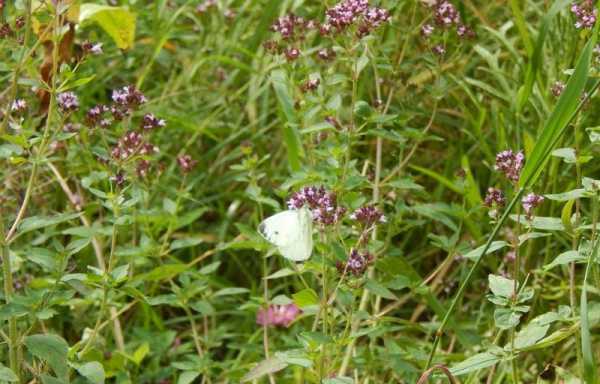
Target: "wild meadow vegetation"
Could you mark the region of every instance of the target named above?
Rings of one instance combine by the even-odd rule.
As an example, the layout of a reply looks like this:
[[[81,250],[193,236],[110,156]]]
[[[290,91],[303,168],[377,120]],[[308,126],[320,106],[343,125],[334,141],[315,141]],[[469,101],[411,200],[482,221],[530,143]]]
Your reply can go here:
[[[597,89],[600,83],[597,7],[594,0],[326,0],[0,0],[0,237],[2,274],[0,350],[0,383],[311,383],[334,384],[417,383],[600,383],[600,133]]]

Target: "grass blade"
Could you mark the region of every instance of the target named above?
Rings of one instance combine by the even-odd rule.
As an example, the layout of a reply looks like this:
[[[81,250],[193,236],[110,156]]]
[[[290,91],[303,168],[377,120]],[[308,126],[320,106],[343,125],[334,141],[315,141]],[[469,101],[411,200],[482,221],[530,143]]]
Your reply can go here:
[[[288,161],[291,169],[294,171],[299,171],[301,167],[301,157],[303,157],[303,151],[301,142],[297,128],[298,123],[296,113],[294,107],[293,99],[288,86],[287,77],[284,71],[277,70],[272,72],[271,79],[278,102],[287,122],[282,126],[283,134],[283,138],[287,148]]]
[[[592,346],[589,319],[587,297],[587,281],[592,264],[594,259],[598,257],[598,251],[600,242],[597,239],[594,249],[589,253],[583,283],[580,302],[580,324],[582,352],[584,369],[584,378],[586,383],[598,383],[597,369]]]
[[[592,37],[585,46],[582,53],[579,58],[574,72],[567,84],[557,103],[537,140],[537,144],[526,163],[521,175],[521,186],[528,187],[533,185],[540,175],[543,168],[550,156],[552,150],[577,112],[581,102],[580,98],[584,91],[588,76],[593,49],[596,43],[597,26]]]
[[[544,15],[533,52],[530,58],[525,79],[525,83],[519,90],[517,106],[517,110],[520,112],[525,105],[531,94],[536,77],[542,65],[542,57],[544,44],[551,21],[556,15],[560,11],[566,7],[570,0],[560,0],[555,2],[548,12]]]

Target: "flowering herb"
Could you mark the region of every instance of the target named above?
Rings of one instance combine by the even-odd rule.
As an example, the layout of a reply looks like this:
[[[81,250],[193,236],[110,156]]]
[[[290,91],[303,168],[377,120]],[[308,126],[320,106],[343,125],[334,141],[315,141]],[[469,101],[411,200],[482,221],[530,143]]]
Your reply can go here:
[[[79,102],[78,98],[76,94],[72,92],[64,92],[57,95],[57,103],[59,108],[63,113],[72,112],[78,110],[79,106]]]
[[[571,6],[571,11],[574,15],[576,19],[575,26],[578,29],[591,29],[595,24],[597,16],[597,10],[592,0],[583,0],[579,2],[573,2]]]
[[[385,223],[386,219],[383,213],[377,208],[373,205],[368,205],[355,210],[350,216],[350,218],[357,221],[367,228],[380,223]]]
[[[339,261],[336,263],[336,267],[339,273],[343,274],[344,272],[353,274],[355,276],[360,276],[364,274],[368,267],[374,260],[374,256],[367,251],[362,252],[362,253],[355,249],[352,249],[349,255],[347,260],[343,263]]]
[[[538,206],[544,201],[544,197],[540,195],[538,195],[534,193],[531,193],[522,198],[522,205],[526,215],[529,220],[533,217],[533,210]]]
[[[525,158],[523,153],[520,151],[515,153],[511,150],[506,150],[497,154],[496,159],[495,170],[496,170],[502,173],[511,181],[515,183],[519,181],[521,171],[524,165]]]
[[[334,193],[326,191],[322,185],[321,187],[306,187],[295,193],[291,196],[287,203],[290,209],[299,209],[305,206],[311,211],[313,219],[316,222],[325,225],[331,225],[339,222],[347,209],[337,205],[336,195]]]

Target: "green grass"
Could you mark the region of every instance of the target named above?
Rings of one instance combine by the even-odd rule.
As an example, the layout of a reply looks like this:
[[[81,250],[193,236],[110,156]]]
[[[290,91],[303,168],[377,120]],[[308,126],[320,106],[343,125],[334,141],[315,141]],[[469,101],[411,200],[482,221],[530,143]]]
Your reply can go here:
[[[597,221],[600,193],[597,29],[576,29],[570,1],[453,1],[464,23],[477,31],[474,39],[458,38],[455,24],[423,38],[420,27],[434,21],[431,9],[418,0],[370,2],[389,10],[391,19],[360,38],[355,27],[325,37],[313,30],[295,42],[284,42],[269,27],[289,12],[322,22],[334,2],[221,0],[203,13],[195,9],[202,1],[112,2],[121,8],[100,8],[112,17],[96,14],[80,20],[76,12],[109,2],[66,2],[59,8],[24,0],[6,3],[0,14],[13,32],[0,40],[0,111],[0,238],[3,288],[0,298],[0,382],[38,383],[325,383],[599,383],[600,280]],[[347,209],[341,220],[332,225],[313,224],[315,248],[309,261],[297,265],[288,261],[256,231],[262,219],[286,209],[288,197],[307,186],[322,186],[336,195],[335,205]],[[85,113],[96,104],[112,104],[111,91],[135,83],[148,101],[106,128],[91,127]],[[295,303],[303,313],[287,327],[257,325],[257,313],[269,305]],[[526,161],[517,184],[494,169],[497,152],[523,150]],[[116,160],[111,151],[128,146],[122,137],[132,130],[158,149]],[[364,227],[349,214],[371,203],[385,214],[386,222]],[[483,204],[489,186],[504,190],[506,205],[495,214]],[[372,257],[367,269],[356,271],[344,266],[353,248]],[[302,52],[296,61],[268,51],[263,43],[272,40]],[[72,113],[62,112],[57,94],[67,91],[78,94],[80,108]],[[521,200],[532,191],[546,198],[527,218]],[[145,131],[139,127],[146,112],[166,120],[166,127]],[[81,55],[85,40],[103,43],[102,55]],[[328,61],[316,57],[320,49],[334,49],[336,58]],[[23,112],[10,111],[16,98],[28,102]],[[306,80],[321,80],[315,91],[302,91]],[[187,172],[179,164],[185,154],[196,164]],[[74,40],[68,41],[67,16],[76,25]],[[559,98],[551,94],[556,80],[566,84]],[[63,129],[67,122],[81,125],[73,133]],[[443,44],[447,53],[438,57],[432,48]],[[16,16],[23,16],[24,27],[15,28]],[[135,32],[130,49],[124,43]]]

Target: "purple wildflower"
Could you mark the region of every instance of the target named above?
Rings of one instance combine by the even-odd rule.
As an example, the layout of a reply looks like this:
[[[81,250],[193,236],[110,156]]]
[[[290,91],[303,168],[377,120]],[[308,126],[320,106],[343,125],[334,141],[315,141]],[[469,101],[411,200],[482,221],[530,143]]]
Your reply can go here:
[[[372,30],[377,28],[390,19],[390,14],[388,10],[377,7],[373,7],[369,8],[369,4],[368,0],[344,0],[334,6],[326,11],[326,22],[321,28],[321,34],[326,35],[331,32],[331,28],[335,28],[338,34],[354,24],[358,25],[357,33],[359,37],[365,36]]]
[[[359,276],[363,274],[374,259],[372,254],[367,251],[360,253],[355,249],[352,249],[348,258],[345,263],[339,261],[336,263],[336,267],[340,273],[344,273],[344,271],[351,273],[356,276]]]
[[[200,14],[206,13],[210,8],[216,7],[217,3],[217,1],[215,0],[205,0],[203,3],[199,4],[196,8],[196,12]]]
[[[421,27],[421,34],[424,38],[428,38],[429,37],[433,34],[434,30],[434,26],[430,24],[426,24]]]
[[[11,105],[11,112],[13,112],[17,114],[21,114],[25,112],[27,108],[27,102],[23,99],[15,99]]]
[[[313,25],[308,25],[305,19],[297,16],[293,14],[288,14],[278,19],[272,24],[271,29],[274,32],[279,33],[282,39],[287,40],[291,40],[302,39],[304,38],[303,34],[306,28]]]
[[[524,155],[521,150],[516,154],[511,150],[506,150],[497,154],[496,159],[495,170],[499,171],[504,174],[507,178],[513,182],[518,182],[522,168],[523,168],[525,159]]]
[[[491,187],[488,190],[484,200],[484,205],[488,207],[502,207],[505,205],[506,201],[505,197],[503,193],[500,189]]]
[[[446,52],[446,51],[445,47],[441,44],[440,44],[433,46],[432,50],[436,55],[440,56],[444,56]]]
[[[151,166],[151,162],[145,159],[140,159],[137,163],[136,168],[136,172],[138,176],[138,177],[142,178],[146,177]]]
[[[194,167],[197,163],[197,161],[192,159],[190,155],[185,154],[178,157],[177,158],[177,162],[180,168],[183,173],[189,173]]]
[[[327,19],[327,24],[331,25],[340,31],[346,28],[352,24],[363,14],[368,10],[368,0],[344,0],[326,11]]]
[[[85,53],[95,55],[101,55],[103,52],[102,45],[104,44],[100,43],[96,43],[88,41],[86,41],[82,44],[82,48]]]
[[[0,25],[0,38],[5,38],[10,36],[13,32],[9,24],[8,23],[4,23]]]
[[[57,103],[60,109],[63,113],[76,111],[79,107],[79,101],[77,95],[73,92],[64,92],[57,95]]]
[[[289,327],[290,325],[302,312],[297,305],[292,303],[293,304],[281,305],[271,305],[267,308],[261,308],[257,313],[256,320],[257,324],[265,326],[284,327]]]
[[[331,225],[337,223],[341,218],[345,212],[345,208],[338,206],[335,194],[327,191],[322,185],[321,187],[306,187],[293,194],[288,201],[288,207],[291,209],[299,209],[305,206],[312,212],[313,221],[326,225]]]
[[[332,48],[322,48],[324,49],[320,49],[317,53],[318,58],[324,61],[327,61],[332,60],[336,57],[336,53],[335,52]]]
[[[87,125],[92,127],[98,124],[103,117],[104,113],[108,112],[109,108],[104,105],[99,104],[89,109],[86,114],[86,121]]]
[[[20,29],[25,26],[26,22],[26,20],[24,16],[17,16],[15,20],[15,29],[19,30]]]
[[[155,128],[162,128],[166,126],[166,122],[164,119],[160,119],[156,117],[151,113],[148,113],[144,115],[142,119],[141,126],[144,130],[151,130]]]
[[[306,93],[307,92],[313,91],[317,89],[320,83],[320,79],[318,78],[313,78],[315,79],[310,79],[303,83],[301,87],[301,90]]]
[[[284,52],[285,55],[287,60],[291,62],[292,61],[296,60],[300,55],[300,50],[294,47],[288,47]]]
[[[453,24],[460,24],[460,15],[459,13],[453,4],[446,0],[438,0],[434,5],[434,18],[436,23],[440,26],[447,27]]]
[[[129,108],[134,108],[139,106],[147,101],[146,97],[138,90],[132,85],[128,85],[123,87],[119,89],[113,90],[112,95],[112,99],[114,103],[122,107]]]
[[[583,0],[578,3],[574,1],[571,6],[571,12],[575,15],[576,19],[575,26],[578,29],[592,29],[596,21],[597,15],[597,11],[592,0]]]
[[[551,88],[551,92],[554,97],[558,97],[561,95],[565,88],[565,84],[564,83],[560,81],[555,81],[557,82],[554,82]]]
[[[524,209],[526,215],[528,219],[531,219],[533,215],[533,210],[538,206],[544,201],[544,197],[540,195],[538,195],[534,193],[531,193],[527,195],[522,199],[522,205]]]
[[[373,205],[366,205],[354,211],[350,216],[350,218],[359,222],[366,227],[370,227],[379,223],[385,223],[386,219],[383,213],[377,208]]]
[[[465,38],[470,39],[475,37],[475,32],[469,27],[463,24],[459,24],[461,25],[458,25],[456,31],[457,31],[457,35],[461,38]]]
[[[149,155],[153,153],[159,152],[158,147],[144,141],[142,134],[134,131],[128,132],[120,138],[116,146],[112,149],[111,154],[113,158],[123,161],[135,155]]]

